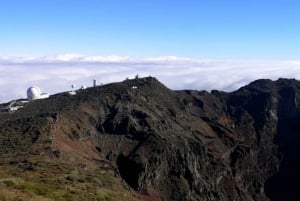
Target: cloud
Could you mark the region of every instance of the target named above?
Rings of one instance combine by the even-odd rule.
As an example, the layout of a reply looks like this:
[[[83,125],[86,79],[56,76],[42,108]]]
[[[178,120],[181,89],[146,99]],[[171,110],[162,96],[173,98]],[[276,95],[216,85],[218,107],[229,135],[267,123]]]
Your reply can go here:
[[[51,93],[52,94],[70,90],[73,83],[79,87],[82,85],[91,86],[94,78],[100,83],[107,83],[121,81],[127,77],[132,78],[138,73],[141,77],[150,75],[156,77],[168,87],[172,89],[183,89],[210,90],[214,89],[228,91],[232,91],[254,80],[262,78],[277,79],[280,77],[300,79],[300,61],[250,61],[228,60],[199,60],[188,58],[171,56],[144,58],[137,58],[118,56],[88,56],[76,54],[66,54],[61,55],[38,57],[0,57],[0,102],[6,102],[15,99],[26,97],[26,90],[29,86],[36,85],[41,87],[42,91]]]

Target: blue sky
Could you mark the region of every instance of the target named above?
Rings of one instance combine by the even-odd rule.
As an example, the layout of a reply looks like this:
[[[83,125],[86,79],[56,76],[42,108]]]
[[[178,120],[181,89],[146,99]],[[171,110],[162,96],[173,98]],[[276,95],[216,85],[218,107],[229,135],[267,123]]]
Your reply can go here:
[[[52,94],[69,90],[72,84],[91,86],[93,79],[97,79],[100,83],[109,83],[123,80],[127,77],[132,78],[137,74],[141,76],[154,76],[171,89],[221,90],[232,91],[256,79],[265,78],[275,80],[281,77],[300,79],[300,4],[299,0],[138,0],[0,0],[0,103],[19,98],[26,97],[26,88],[33,85],[41,86],[42,91]]]
[[[0,6],[0,56],[36,56],[75,53],[87,55],[117,55],[135,57],[150,57],[170,55],[182,57],[220,59],[283,60],[298,59],[300,50],[300,2],[295,0],[148,0],[63,0],[2,0]]]

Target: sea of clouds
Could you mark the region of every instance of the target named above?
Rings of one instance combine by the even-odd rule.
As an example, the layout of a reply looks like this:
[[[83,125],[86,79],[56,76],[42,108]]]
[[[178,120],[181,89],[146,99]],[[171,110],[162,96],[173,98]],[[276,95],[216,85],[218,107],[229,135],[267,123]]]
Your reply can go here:
[[[168,87],[172,89],[183,89],[210,90],[214,89],[226,91],[232,91],[257,79],[266,78],[275,80],[281,77],[286,78],[293,78],[300,79],[300,61],[264,61],[220,60],[201,60],[171,56],[146,58],[136,58],[117,56],[89,56],[73,54],[65,54],[61,55],[40,57],[0,57],[0,103],[7,102],[14,99],[25,98],[27,88],[31,86],[39,86],[43,92],[49,92],[52,94],[71,90],[71,85],[74,84],[79,88],[84,85],[88,87],[92,85],[94,79],[103,84],[114,82],[122,81],[127,78],[134,78],[137,74],[141,77],[148,76],[152,76],[157,78]]]

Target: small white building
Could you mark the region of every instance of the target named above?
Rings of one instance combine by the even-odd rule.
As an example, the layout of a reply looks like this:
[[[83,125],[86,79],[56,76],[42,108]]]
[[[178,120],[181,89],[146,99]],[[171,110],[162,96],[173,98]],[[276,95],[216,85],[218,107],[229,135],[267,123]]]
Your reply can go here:
[[[44,99],[49,97],[49,93],[41,93],[41,92],[40,88],[36,86],[31,86],[33,87],[29,87],[27,90],[27,96],[28,100],[31,100],[29,101],[39,99]]]

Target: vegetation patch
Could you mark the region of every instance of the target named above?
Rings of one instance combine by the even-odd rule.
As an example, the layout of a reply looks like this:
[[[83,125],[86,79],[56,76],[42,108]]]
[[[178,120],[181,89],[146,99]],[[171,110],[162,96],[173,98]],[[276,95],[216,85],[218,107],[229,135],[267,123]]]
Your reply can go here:
[[[87,170],[71,168],[64,164],[57,164],[46,161],[35,162],[35,169],[33,170],[23,169],[24,165],[4,165],[0,166],[0,201],[24,201],[28,200],[39,201],[88,201],[92,200],[101,201],[127,201],[134,200],[132,196],[128,196],[127,192],[122,185],[120,181],[109,173],[96,171],[87,171]],[[27,161],[28,163],[32,163],[33,161]]]

